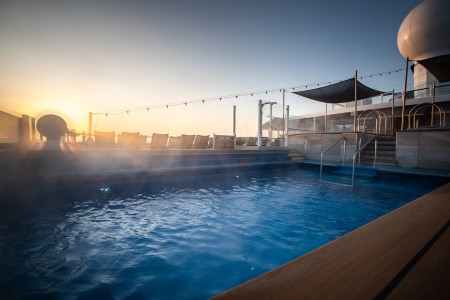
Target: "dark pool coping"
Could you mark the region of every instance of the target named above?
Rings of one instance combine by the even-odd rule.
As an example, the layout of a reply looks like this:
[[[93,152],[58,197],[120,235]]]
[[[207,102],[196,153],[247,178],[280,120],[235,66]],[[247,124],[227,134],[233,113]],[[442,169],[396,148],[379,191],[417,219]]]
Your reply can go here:
[[[450,171],[448,170],[427,169],[398,167],[392,166],[378,165],[374,168],[370,165],[359,165],[358,168],[374,169],[378,171],[387,172],[385,173],[403,174],[414,175],[435,177],[450,178]],[[298,160],[299,164],[312,165],[316,166],[320,166],[320,161],[314,160]],[[338,167],[343,165],[335,162],[324,162],[324,166],[333,167]],[[347,167],[352,167],[352,164],[346,164],[344,165]]]
[[[450,299],[450,293],[450,234],[450,182],[434,191],[387,214],[315,250],[284,265],[217,296],[213,299]]]

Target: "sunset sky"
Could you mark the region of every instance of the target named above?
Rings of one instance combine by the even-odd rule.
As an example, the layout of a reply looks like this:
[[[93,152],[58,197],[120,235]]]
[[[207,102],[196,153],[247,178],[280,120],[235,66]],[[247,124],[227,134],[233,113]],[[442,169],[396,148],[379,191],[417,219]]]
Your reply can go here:
[[[337,1],[333,0],[313,1],[234,1],[112,0],[68,0],[8,1],[0,0],[0,109],[30,115],[37,118],[47,113],[55,113],[64,117],[71,128],[87,132],[89,112],[102,112],[94,118],[95,129],[104,131],[179,134],[231,134],[233,105],[237,106],[237,134],[241,136],[255,136],[257,127],[257,100],[278,101],[273,107],[275,116],[282,116],[282,93],[278,92],[223,100],[153,109],[105,116],[103,112],[122,111],[151,106],[257,91],[351,78],[357,69],[359,76],[404,68],[405,62],[396,45],[397,32],[404,18],[421,0],[401,1]],[[287,90],[285,101],[291,108],[291,116],[324,110],[324,105],[295,95]],[[377,89],[387,91],[401,91],[404,73],[400,72],[393,75],[363,79],[363,83]],[[264,113],[268,116],[268,106]]]

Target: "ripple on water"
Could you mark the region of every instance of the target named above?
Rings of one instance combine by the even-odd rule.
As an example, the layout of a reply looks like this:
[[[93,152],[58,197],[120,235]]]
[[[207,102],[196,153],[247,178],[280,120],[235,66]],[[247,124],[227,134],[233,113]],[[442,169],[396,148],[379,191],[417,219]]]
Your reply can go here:
[[[251,173],[247,176],[205,176],[167,180],[110,185],[106,187],[85,187],[71,192],[75,201],[62,209],[54,210],[28,218],[0,222],[0,248],[3,258],[0,262],[0,295],[37,298],[54,297],[85,299],[205,299],[261,274],[324,244],[413,199],[416,195],[393,191],[385,192],[365,186],[352,190],[341,186],[326,186],[318,183],[317,176],[301,171]]]

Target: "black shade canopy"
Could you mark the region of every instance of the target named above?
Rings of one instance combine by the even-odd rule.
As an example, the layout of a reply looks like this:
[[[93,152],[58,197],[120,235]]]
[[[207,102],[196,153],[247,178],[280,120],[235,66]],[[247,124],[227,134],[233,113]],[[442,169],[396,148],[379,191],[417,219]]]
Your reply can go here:
[[[440,56],[427,59],[419,61],[418,62],[422,65],[430,72],[434,75],[439,82],[445,82],[450,81],[450,55],[442,55],[444,56]]]
[[[350,79],[326,86],[314,89],[296,92],[293,93],[307,98],[322,102],[331,103],[337,103],[350,102],[355,101],[354,77]],[[369,98],[375,96],[382,94],[382,92],[371,88],[366,86],[358,81],[357,82],[357,100]]]

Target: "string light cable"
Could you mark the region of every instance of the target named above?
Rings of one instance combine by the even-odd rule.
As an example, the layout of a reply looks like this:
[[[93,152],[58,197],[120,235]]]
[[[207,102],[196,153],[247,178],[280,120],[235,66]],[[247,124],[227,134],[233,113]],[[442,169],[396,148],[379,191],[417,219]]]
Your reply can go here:
[[[228,99],[237,99],[240,97],[252,96],[277,92],[289,91],[293,91],[301,89],[316,88],[321,86],[333,84],[341,82],[347,79],[342,79],[340,80],[327,81],[305,84],[298,85],[287,87],[279,88],[275,88],[250,92],[232,94],[221,96],[181,101],[155,105],[147,106],[125,109],[91,113],[94,115],[104,115],[107,117],[111,115],[124,114],[124,113],[128,114],[132,112],[145,111],[145,110],[167,108],[177,106],[187,106],[188,104],[205,103],[215,101],[220,101]],[[394,70],[388,71],[359,76],[357,78],[361,80],[363,79],[395,74],[405,70],[402,68]]]

